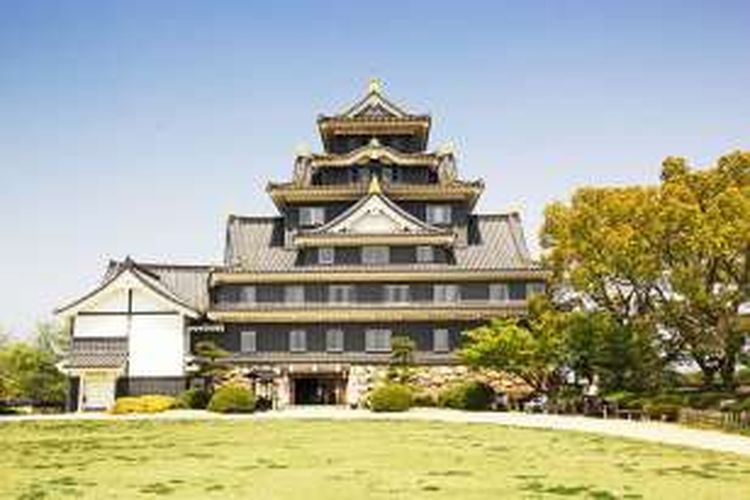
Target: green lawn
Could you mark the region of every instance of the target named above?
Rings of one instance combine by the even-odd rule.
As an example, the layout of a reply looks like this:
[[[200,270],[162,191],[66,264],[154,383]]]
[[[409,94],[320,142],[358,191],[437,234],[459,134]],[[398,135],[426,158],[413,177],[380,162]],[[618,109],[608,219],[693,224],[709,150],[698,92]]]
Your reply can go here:
[[[408,422],[242,421],[77,421],[0,423],[0,498],[36,499],[85,497],[90,498],[298,498],[305,499],[416,498],[461,500],[485,498],[702,498],[731,499],[750,498],[750,458],[567,432],[531,430],[486,425]]]

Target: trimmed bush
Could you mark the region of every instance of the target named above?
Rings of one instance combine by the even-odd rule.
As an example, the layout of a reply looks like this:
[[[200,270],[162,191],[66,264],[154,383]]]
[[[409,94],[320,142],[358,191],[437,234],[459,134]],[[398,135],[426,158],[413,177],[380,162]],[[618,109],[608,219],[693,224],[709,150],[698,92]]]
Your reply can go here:
[[[176,399],[170,396],[158,395],[146,395],[137,397],[124,397],[118,398],[110,411],[113,414],[148,413],[159,413],[177,407],[178,403]]]
[[[235,384],[228,384],[219,388],[215,391],[208,404],[207,409],[210,411],[220,413],[249,413],[254,411],[255,407],[255,396],[252,391],[242,386]]]
[[[491,410],[495,397],[495,393],[491,386],[484,383],[476,381],[469,381],[449,386],[438,394],[438,406],[456,409],[476,411]]]
[[[374,389],[368,397],[370,409],[375,412],[398,412],[408,410],[412,405],[413,394],[411,388],[403,384],[387,383]]]
[[[210,394],[205,389],[193,388],[182,392],[178,397],[178,403],[180,408],[195,409],[206,409],[207,406],[210,400]]]

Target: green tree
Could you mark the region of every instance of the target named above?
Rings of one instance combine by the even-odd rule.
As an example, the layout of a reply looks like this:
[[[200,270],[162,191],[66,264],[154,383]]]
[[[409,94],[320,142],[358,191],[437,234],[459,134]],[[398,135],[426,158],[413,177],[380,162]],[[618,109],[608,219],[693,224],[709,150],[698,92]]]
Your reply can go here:
[[[198,367],[197,375],[206,378],[210,381],[220,377],[225,374],[232,368],[224,359],[230,355],[226,350],[220,348],[214,341],[208,340],[203,340],[196,343],[194,350]]]
[[[21,342],[13,342],[0,349],[0,378],[2,382],[0,386],[1,395],[2,399],[29,399],[34,401],[63,403],[66,396],[66,378],[56,367],[56,359],[52,354],[41,350],[27,343]]]
[[[387,375],[389,379],[404,384],[410,381],[412,374],[412,367],[414,364],[414,352],[416,349],[416,343],[408,335],[398,335],[391,338],[391,352],[389,368]]]
[[[495,369],[517,376],[537,392],[546,394],[553,398],[564,381],[566,355],[564,349],[564,328],[565,314],[554,310],[542,297],[532,299],[528,318],[512,318],[494,319],[487,324],[464,333],[464,345],[459,351],[460,358],[471,367]]]
[[[733,387],[735,367],[747,334],[739,325],[736,314],[739,304],[750,299],[750,153],[735,153],[721,158],[714,167],[704,170],[691,170],[683,159],[669,158],[663,163],[661,184],[652,187],[636,186],[620,188],[580,188],[568,203],[554,203],[546,208],[541,243],[546,252],[545,261],[552,270],[554,286],[568,300],[578,307],[606,311],[621,325],[637,333],[642,346],[657,344],[664,361],[676,361],[687,355],[700,367],[708,384],[718,372],[727,388]]]

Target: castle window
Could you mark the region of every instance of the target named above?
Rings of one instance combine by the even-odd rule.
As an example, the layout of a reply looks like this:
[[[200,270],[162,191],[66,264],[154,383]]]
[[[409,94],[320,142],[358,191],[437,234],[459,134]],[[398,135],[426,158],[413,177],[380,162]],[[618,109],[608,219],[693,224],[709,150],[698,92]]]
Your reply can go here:
[[[399,303],[408,302],[409,298],[409,285],[385,285],[385,294],[386,302]]]
[[[434,287],[434,302],[456,302],[458,299],[458,289],[457,285],[453,284],[435,284]]]
[[[335,257],[335,252],[333,247],[318,247],[318,263],[325,265],[330,265],[334,263]]]
[[[325,222],[325,207],[299,207],[299,224],[303,227],[311,227],[321,225]]]
[[[255,352],[257,349],[257,335],[256,331],[242,331],[240,339],[240,350],[243,352]]]
[[[287,285],[284,290],[284,301],[287,303],[300,303],[304,302],[305,297],[304,290],[304,286],[300,285]]]
[[[328,289],[328,301],[332,303],[347,303],[352,301],[353,295],[353,287],[350,285],[330,285]]]
[[[343,330],[339,329],[329,329],[326,333],[326,350],[329,352],[342,352],[344,348],[344,334]]]
[[[452,220],[452,207],[449,205],[427,205],[426,210],[426,220],[429,224],[444,225],[450,224]]]
[[[493,283],[489,285],[489,297],[490,301],[497,302],[504,302],[509,300],[509,289],[507,284],[503,283]]]
[[[367,246],[362,248],[362,264],[387,264],[389,260],[389,248],[386,246]]]
[[[367,352],[389,352],[391,349],[391,331],[386,329],[371,329],[365,331],[365,347]]]
[[[434,261],[434,248],[431,246],[418,246],[416,250],[416,259],[418,263],[430,263]]]
[[[303,330],[293,330],[289,332],[289,337],[290,351],[295,352],[303,352],[307,350],[306,336],[306,332]]]
[[[450,350],[449,341],[449,329],[434,329],[433,332],[433,350],[436,352],[447,352]]]

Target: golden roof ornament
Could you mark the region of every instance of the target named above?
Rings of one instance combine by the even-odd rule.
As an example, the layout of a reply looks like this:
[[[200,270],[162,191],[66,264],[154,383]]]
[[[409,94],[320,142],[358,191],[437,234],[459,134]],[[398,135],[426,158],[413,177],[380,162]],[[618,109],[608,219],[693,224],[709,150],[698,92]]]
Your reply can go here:
[[[379,179],[377,175],[373,175],[370,180],[368,190],[368,194],[372,195],[377,193],[378,195],[382,194],[382,188]]]
[[[369,80],[368,87],[368,93],[382,94],[382,81],[378,78],[372,78]]]

